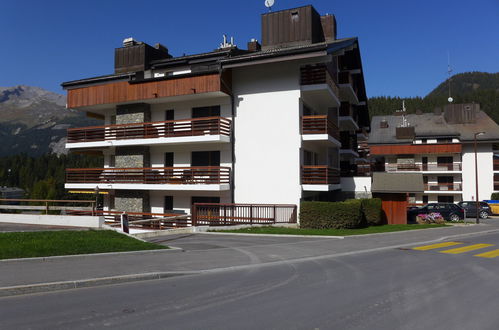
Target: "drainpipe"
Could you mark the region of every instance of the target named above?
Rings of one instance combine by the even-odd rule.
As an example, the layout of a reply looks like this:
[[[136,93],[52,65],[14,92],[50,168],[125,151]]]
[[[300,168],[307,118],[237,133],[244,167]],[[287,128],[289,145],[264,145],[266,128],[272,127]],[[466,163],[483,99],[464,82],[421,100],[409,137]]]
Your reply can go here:
[[[228,84],[223,78],[222,74],[224,70],[220,64],[219,68],[219,72],[221,84],[225,86],[230,92],[231,106],[231,118],[232,116],[231,125],[231,133],[230,137],[231,149],[231,160],[232,164],[230,185],[231,203],[234,204],[235,202],[235,193],[234,189],[235,185],[235,141],[234,137],[235,135],[235,107],[234,96],[232,92],[232,86]]]

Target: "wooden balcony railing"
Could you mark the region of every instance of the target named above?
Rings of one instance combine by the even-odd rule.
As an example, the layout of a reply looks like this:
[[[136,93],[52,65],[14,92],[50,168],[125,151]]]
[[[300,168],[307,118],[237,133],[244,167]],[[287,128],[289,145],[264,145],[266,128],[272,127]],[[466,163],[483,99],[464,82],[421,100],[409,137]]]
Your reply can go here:
[[[320,64],[318,65],[309,65],[301,67],[300,71],[301,73],[300,82],[301,80],[301,85],[305,85],[326,84],[331,88],[335,95],[339,96],[339,89],[335,81],[327,69],[326,65]]]
[[[333,123],[328,117],[327,115],[311,115],[307,116],[302,116],[302,134],[327,134],[333,137],[339,141],[339,131],[338,126]]]
[[[428,183],[424,184],[424,190],[427,191],[461,191],[462,189],[462,184],[460,183]]]
[[[493,162],[493,170],[495,171],[499,171],[499,159],[494,159]]]
[[[302,173],[301,180],[302,184],[340,184],[340,171],[336,169],[331,168],[326,165],[303,165],[302,168]]]
[[[461,163],[442,163],[438,164],[386,164],[385,168],[387,172],[408,171],[444,171],[442,172],[451,171],[461,171]]]
[[[206,225],[213,226],[239,225],[242,224],[265,224],[269,225],[279,223],[297,223],[297,205],[267,204],[228,204],[206,203],[195,203],[192,209],[192,222],[194,226]]]
[[[66,183],[111,183],[118,184],[122,183],[135,184],[221,184],[230,183],[230,167],[201,166],[199,167],[180,167],[150,168],[97,168],[75,169],[70,168],[66,170]]]
[[[210,135],[230,135],[231,129],[231,120],[221,117],[204,117],[194,119],[174,120],[159,122],[140,123],[98,126],[68,129],[67,143],[88,142],[114,140],[171,137]]]

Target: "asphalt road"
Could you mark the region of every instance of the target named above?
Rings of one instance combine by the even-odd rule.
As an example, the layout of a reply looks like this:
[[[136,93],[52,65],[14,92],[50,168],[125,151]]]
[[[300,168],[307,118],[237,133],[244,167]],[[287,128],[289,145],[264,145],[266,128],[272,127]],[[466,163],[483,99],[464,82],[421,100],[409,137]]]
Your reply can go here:
[[[286,259],[281,262],[251,264],[165,279],[108,286],[4,298],[0,298],[0,329],[67,329],[106,328],[135,329],[394,329],[497,329],[499,325],[499,257],[489,258],[474,256],[499,249],[499,234],[487,234],[459,240],[443,241],[449,246],[432,248],[429,244],[415,244],[414,247],[426,246],[422,249],[402,248],[331,257],[320,256],[294,260]],[[455,253],[441,253],[451,250]]]

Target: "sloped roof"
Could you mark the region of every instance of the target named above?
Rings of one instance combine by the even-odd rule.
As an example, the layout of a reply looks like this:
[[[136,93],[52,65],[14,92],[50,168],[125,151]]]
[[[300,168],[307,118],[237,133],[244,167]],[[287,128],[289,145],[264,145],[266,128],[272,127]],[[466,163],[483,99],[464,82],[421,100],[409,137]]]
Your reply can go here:
[[[373,175],[373,183],[371,189],[372,192],[385,193],[416,193],[424,191],[423,177],[422,173],[396,173],[374,172]]]
[[[475,132],[485,132],[485,134],[477,137],[477,140],[481,141],[499,140],[499,126],[483,111],[476,112],[476,122],[465,124],[450,124],[446,122],[442,114],[427,113],[406,115],[407,120],[411,126],[415,126],[415,131],[416,137],[457,137],[462,141],[473,141]],[[369,144],[395,144],[412,143],[412,139],[396,139],[396,127],[401,125],[403,117],[395,115],[389,115],[387,116],[373,116],[371,122],[371,131],[368,139]],[[380,122],[385,119],[388,124],[388,128],[380,128]]]

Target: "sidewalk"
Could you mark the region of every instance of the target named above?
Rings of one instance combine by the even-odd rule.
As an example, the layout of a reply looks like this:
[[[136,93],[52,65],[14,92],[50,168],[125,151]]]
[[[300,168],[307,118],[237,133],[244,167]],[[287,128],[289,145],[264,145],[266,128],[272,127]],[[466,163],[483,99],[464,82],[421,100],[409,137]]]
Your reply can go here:
[[[0,296],[71,288],[167,277],[204,271],[249,265],[259,265],[308,258],[327,258],[349,254],[374,252],[384,249],[389,249],[451,238],[456,240],[461,236],[499,232],[499,220],[497,224],[491,221],[487,224],[452,227],[346,237],[344,239],[308,237],[278,237],[201,234],[191,234],[156,237],[149,240],[181,249],[174,250],[159,250],[147,252],[118,253],[33,259],[0,260]],[[61,285],[30,290],[29,286],[63,281],[65,285]],[[14,286],[28,286],[9,291],[4,288]]]

